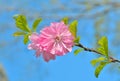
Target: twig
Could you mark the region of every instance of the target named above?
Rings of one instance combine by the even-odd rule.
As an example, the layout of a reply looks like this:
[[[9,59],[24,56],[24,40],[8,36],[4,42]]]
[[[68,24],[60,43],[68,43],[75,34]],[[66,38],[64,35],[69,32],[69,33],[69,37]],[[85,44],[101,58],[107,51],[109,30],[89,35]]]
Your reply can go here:
[[[104,55],[103,54],[93,49],[89,48],[86,47],[79,43],[80,44],[76,44],[74,45],[82,48],[86,51],[91,52],[93,52],[100,55]],[[111,62],[115,63],[116,62],[120,63],[120,60],[118,60],[110,56],[109,55],[110,61]]]

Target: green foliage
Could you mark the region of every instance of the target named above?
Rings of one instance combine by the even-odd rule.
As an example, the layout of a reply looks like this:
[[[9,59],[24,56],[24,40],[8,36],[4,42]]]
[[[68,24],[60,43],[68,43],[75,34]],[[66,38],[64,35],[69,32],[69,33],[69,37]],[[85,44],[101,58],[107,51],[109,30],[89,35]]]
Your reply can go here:
[[[69,18],[67,17],[65,17],[61,20],[67,25],[68,24]]]
[[[109,61],[108,50],[108,41],[107,36],[106,38],[105,36],[101,38],[98,42],[98,43],[100,46],[98,49],[99,52],[108,58]]]
[[[79,36],[75,38],[74,43],[79,43],[80,39],[80,36]]]
[[[95,76],[98,77],[103,68],[109,63],[111,62],[109,62],[108,49],[108,41],[107,37],[103,36],[98,42],[99,46],[98,50],[97,48],[98,52],[102,53],[100,54],[104,56],[105,57],[100,57],[91,61],[91,63],[93,66],[98,65],[95,71]]]
[[[98,79],[98,77],[103,68],[109,63],[106,59],[105,57],[99,57],[99,58],[92,60],[91,63],[93,66],[97,66],[95,71],[95,75]]]
[[[85,49],[79,48],[74,51],[74,55],[78,55],[80,52],[84,50]]]
[[[100,57],[91,61],[91,64],[94,66],[101,62],[102,61],[106,60],[106,58],[104,57]]]
[[[109,63],[107,62],[100,62],[99,66],[96,68],[95,72],[95,76],[98,78],[99,75],[102,70],[106,65],[107,64]]]
[[[13,36],[21,36],[26,34],[27,33],[20,31],[18,31],[14,33]]]
[[[70,22],[69,29],[70,31],[75,38],[76,38],[77,34],[76,36],[77,30],[78,21],[76,20],[74,20],[71,24]]]
[[[23,39],[24,44],[27,44],[29,40],[29,34],[25,34],[27,35],[24,35],[24,41]]]
[[[31,34],[31,31],[29,27],[28,26],[26,18],[24,15],[15,15],[13,18],[15,19],[16,27],[20,29],[22,31],[18,31],[13,34],[13,36],[24,36],[24,41],[23,39],[24,44],[28,44],[27,43],[29,40],[28,36]]]
[[[37,18],[34,22],[32,27],[32,31],[34,31],[35,32],[39,24],[42,20],[42,18]]]
[[[22,31],[18,31],[14,33],[13,32],[13,36],[24,36],[23,42],[25,43],[23,44],[27,44],[29,40],[28,36],[29,38],[29,34],[30,36],[32,32],[35,32],[38,25],[42,20],[41,18],[37,18],[34,22],[31,30],[30,27],[29,29],[26,18],[24,15],[15,15],[13,18],[15,19],[16,27],[20,29]]]
[[[29,32],[30,32],[30,28],[28,26],[26,18],[24,15],[17,15],[12,18],[14,18],[16,23],[16,27],[24,31]]]

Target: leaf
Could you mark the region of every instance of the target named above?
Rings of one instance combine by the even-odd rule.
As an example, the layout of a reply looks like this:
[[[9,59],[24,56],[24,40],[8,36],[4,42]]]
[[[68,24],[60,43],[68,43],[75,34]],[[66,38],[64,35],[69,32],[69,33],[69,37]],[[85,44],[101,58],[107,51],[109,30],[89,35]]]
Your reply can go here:
[[[107,62],[100,62],[99,66],[96,68],[95,72],[95,76],[98,78],[99,75],[102,70],[106,65],[107,64],[109,63]]]
[[[27,33],[23,32],[18,31],[14,33],[13,36],[21,36],[26,34]]]
[[[24,41],[23,39],[24,44],[27,44],[29,40],[29,35],[31,34],[27,34],[25,35],[24,36]]]
[[[100,57],[91,61],[91,63],[94,67],[97,63],[101,63],[99,62],[103,61],[107,59],[104,57]]]
[[[30,32],[30,28],[28,26],[26,18],[24,15],[16,15],[12,18],[14,18],[16,22],[16,27],[24,31],[29,32]]]
[[[75,20],[70,24],[69,29],[73,36],[76,38],[77,28],[78,22],[79,21]]]
[[[105,36],[101,38],[98,42],[98,43],[100,46],[98,49],[98,51],[104,55],[108,58],[109,58],[108,53],[108,41],[107,36],[106,38]]]
[[[37,28],[39,24],[42,20],[42,18],[37,18],[34,22],[32,26],[32,31],[36,31]]]
[[[74,55],[78,55],[78,53],[79,53],[84,50],[81,48],[79,48],[74,51]]]
[[[76,39],[75,37],[74,43],[79,43],[80,39],[80,37],[79,35]]]
[[[68,23],[69,18],[68,17],[64,17],[62,20],[64,23],[65,24],[67,25]]]

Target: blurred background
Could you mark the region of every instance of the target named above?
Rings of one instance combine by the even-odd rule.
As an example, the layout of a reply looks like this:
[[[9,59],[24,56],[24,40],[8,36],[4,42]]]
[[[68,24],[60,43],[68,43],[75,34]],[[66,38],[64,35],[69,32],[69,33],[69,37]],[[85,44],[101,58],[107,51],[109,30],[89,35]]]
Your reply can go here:
[[[78,55],[74,57],[73,51],[64,56],[58,57],[53,61],[52,59],[50,62],[46,63],[43,59],[42,57],[38,58],[37,59],[34,55],[35,52],[27,49],[27,45],[23,45],[23,37],[13,37],[12,34],[17,30],[18,30],[15,26],[15,21],[13,20],[13,16],[17,14],[22,14],[26,15],[29,25],[30,26],[32,26],[33,21],[38,17],[42,17],[43,19],[42,23],[39,26],[37,30],[39,32],[44,26],[48,26],[51,22],[55,22],[59,21],[64,17],[69,17],[70,21],[74,20],[78,20],[79,22],[77,35],[78,34],[81,38],[80,42],[87,47],[92,48],[96,48],[97,46],[97,40],[102,36],[107,36],[109,40],[109,43],[110,55],[118,59],[120,59],[120,26],[120,0],[0,0],[0,81],[79,81],[83,80],[84,81],[120,81],[120,64],[115,63],[109,65],[105,67],[98,78],[97,79],[94,75],[94,71],[95,69],[90,63],[91,60],[97,58],[96,54],[87,52],[82,52]],[[72,49],[74,50],[77,48],[75,47]]]

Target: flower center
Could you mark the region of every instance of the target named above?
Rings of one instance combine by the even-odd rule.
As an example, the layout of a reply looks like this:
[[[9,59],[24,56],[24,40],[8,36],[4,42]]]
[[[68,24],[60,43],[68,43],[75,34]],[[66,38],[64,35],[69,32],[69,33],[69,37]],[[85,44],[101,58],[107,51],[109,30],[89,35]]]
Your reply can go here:
[[[57,41],[58,43],[61,39],[61,37],[57,36],[55,38],[56,43]]]

